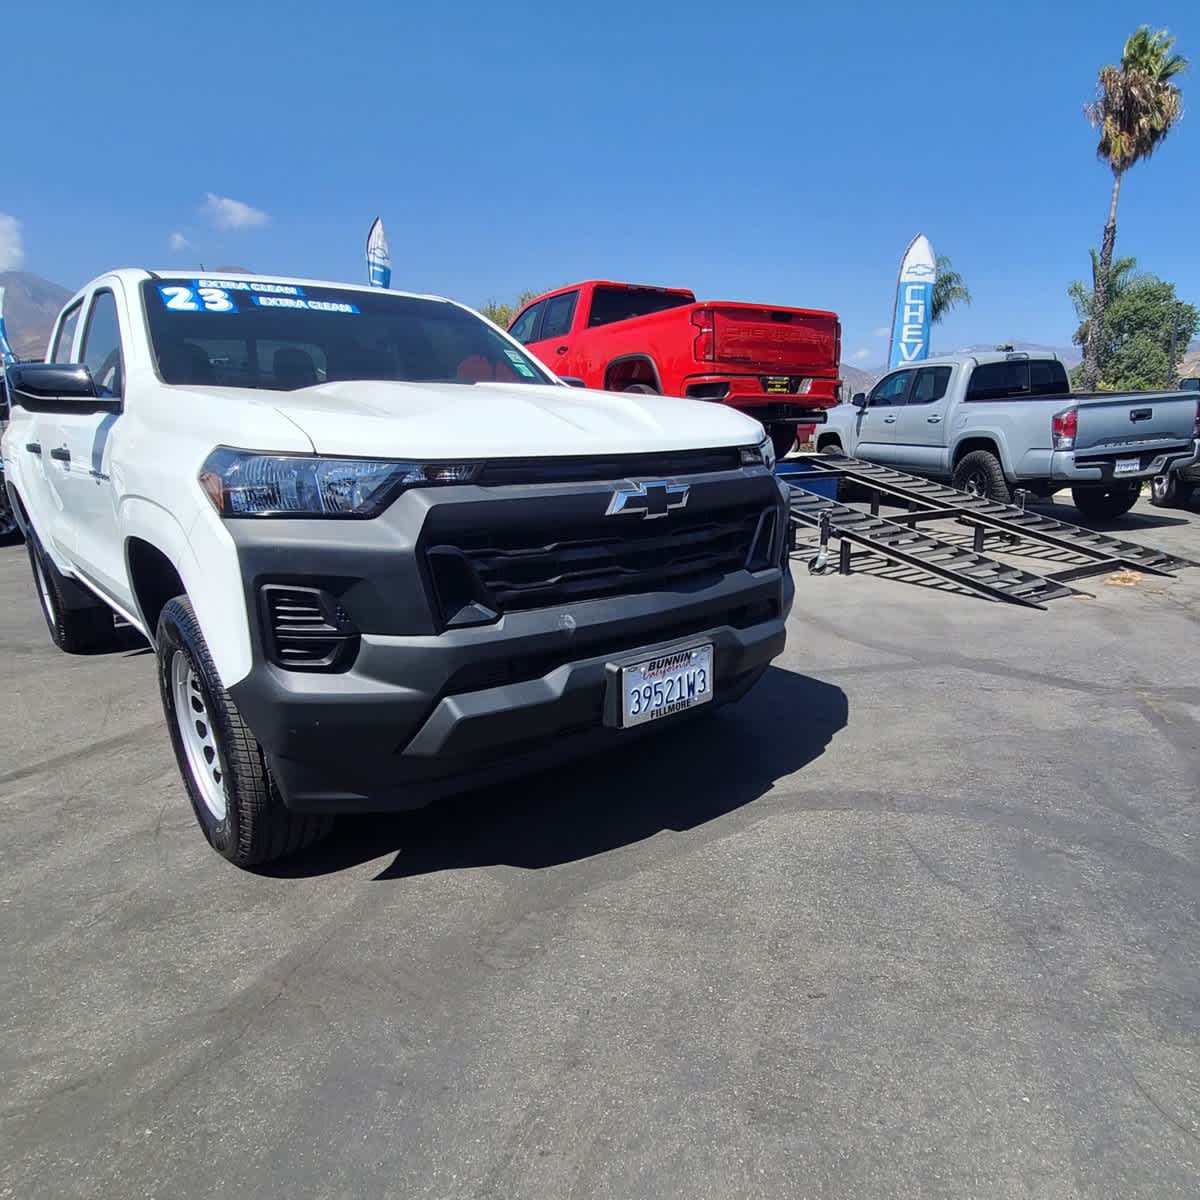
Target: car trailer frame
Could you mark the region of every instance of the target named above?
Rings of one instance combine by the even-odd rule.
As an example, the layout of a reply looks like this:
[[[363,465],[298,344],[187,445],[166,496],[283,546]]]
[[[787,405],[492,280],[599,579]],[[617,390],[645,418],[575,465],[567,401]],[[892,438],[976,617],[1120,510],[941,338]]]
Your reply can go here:
[[[926,573],[993,600],[1041,608],[1047,600],[1083,593],[1067,585],[1076,580],[1126,569],[1168,576],[1180,567],[1200,565],[1183,558],[1026,511],[1023,504],[1009,505],[964,493],[930,480],[829,452],[782,464],[781,476],[790,488],[792,546],[799,526],[817,527],[820,541],[809,568],[819,572],[826,567],[829,539],[839,540],[838,572],[850,574],[854,546]],[[1083,561],[1040,576],[989,557],[984,552],[989,535],[1013,545],[1025,541],[1075,555]],[[864,512],[806,489],[805,478],[811,483],[844,480],[868,492],[869,512]],[[923,522],[953,520],[973,529],[972,549],[918,529]],[[908,507],[908,512],[880,517],[880,503],[885,497]]]

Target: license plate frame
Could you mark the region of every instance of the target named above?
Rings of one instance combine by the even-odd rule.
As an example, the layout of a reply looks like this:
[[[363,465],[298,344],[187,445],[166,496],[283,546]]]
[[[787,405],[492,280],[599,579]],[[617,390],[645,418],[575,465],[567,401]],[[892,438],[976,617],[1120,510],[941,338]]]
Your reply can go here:
[[[715,680],[713,674],[715,647],[713,642],[699,642],[685,646],[669,648],[647,658],[619,663],[613,677],[617,690],[615,707],[616,723],[620,729],[637,728],[713,702],[715,698]],[[649,697],[644,696],[646,687],[652,689]],[[689,672],[694,687],[689,689]],[[703,680],[696,678],[702,671]]]
[[[1114,477],[1123,477],[1141,472],[1141,464],[1139,455],[1130,457],[1118,457],[1115,462],[1114,469]]]

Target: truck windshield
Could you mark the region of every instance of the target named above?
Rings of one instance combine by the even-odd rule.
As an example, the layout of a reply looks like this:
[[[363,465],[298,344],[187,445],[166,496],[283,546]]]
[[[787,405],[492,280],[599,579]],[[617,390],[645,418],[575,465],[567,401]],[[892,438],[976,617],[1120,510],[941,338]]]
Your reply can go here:
[[[410,297],[394,293],[292,285],[242,278],[159,278],[142,283],[142,297],[158,370],[165,383],[288,390],[334,381],[383,380],[468,384],[491,382],[544,384],[552,381],[536,362],[468,311],[448,302]]]
[[[1047,360],[1011,359],[977,365],[972,372],[966,396],[966,400],[988,400],[1059,395],[1069,393],[1070,387],[1067,373],[1060,360]]]
[[[694,303],[692,296],[665,292],[655,288],[615,287],[601,287],[594,288],[588,322],[588,327],[595,327]]]

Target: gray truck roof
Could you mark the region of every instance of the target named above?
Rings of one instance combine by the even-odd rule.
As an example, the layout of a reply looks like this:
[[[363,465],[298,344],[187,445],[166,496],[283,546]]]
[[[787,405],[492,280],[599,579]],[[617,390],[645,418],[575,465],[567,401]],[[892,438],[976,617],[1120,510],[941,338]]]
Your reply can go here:
[[[993,351],[964,352],[927,358],[918,362],[897,364],[891,371],[907,367],[918,367],[940,365],[956,365],[973,362],[977,364],[1000,362],[1016,359],[1034,361],[1061,361],[1056,353],[1048,351],[1039,351],[1033,352],[997,350]]]

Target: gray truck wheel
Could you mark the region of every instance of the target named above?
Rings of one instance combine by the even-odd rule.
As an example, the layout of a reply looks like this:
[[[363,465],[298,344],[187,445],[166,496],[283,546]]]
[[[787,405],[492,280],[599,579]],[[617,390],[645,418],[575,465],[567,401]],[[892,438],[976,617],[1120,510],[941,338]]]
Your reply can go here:
[[[293,854],[324,836],[332,827],[332,816],[300,813],[288,809],[272,779],[263,752],[220,681],[189,599],[182,595],[168,602],[159,618],[156,649],[161,698],[176,758],[196,817],[207,840],[215,850],[237,866],[250,867]]]
[[[117,638],[113,611],[79,584],[61,574],[45,552],[31,529],[27,547],[39,603],[53,643],[61,650],[70,654],[91,654],[104,652],[115,647]]]
[[[953,486],[958,490],[1007,505],[1012,503],[1012,494],[1001,463],[997,457],[988,451],[978,450],[965,454],[954,470]]]
[[[1140,493],[1141,485],[1140,481],[1089,487],[1076,487],[1072,489],[1072,499],[1075,506],[1086,517],[1098,520],[1108,520],[1125,514],[1133,507]]]

